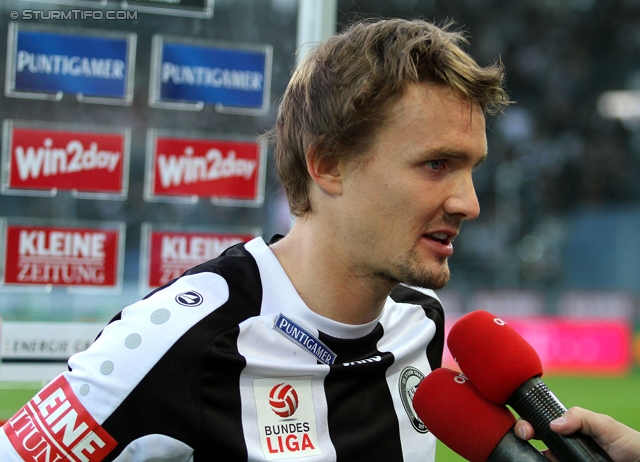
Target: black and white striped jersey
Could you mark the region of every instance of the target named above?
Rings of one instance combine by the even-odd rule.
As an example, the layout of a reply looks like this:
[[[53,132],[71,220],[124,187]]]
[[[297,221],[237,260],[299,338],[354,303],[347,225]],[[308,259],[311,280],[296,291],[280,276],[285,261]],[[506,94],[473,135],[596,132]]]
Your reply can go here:
[[[432,291],[399,286],[391,293],[379,318],[365,325],[345,325],[317,315],[305,305],[267,244],[259,237],[247,243],[234,246],[217,258],[190,269],[183,276],[120,312],[105,328],[90,348],[69,358],[69,371],[58,376],[0,429],[0,460],[7,462],[23,460],[36,461],[248,461],[281,460],[312,462],[319,461],[434,461],[435,438],[415,415],[410,399],[423,376],[440,365],[444,339],[444,322],[441,304]]]

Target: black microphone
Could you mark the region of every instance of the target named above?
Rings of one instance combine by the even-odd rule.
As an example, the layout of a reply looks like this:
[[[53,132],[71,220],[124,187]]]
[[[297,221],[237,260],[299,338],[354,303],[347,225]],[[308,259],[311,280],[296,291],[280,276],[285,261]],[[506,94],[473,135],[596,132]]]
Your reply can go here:
[[[479,310],[468,314],[459,319],[451,329],[447,341],[450,351],[464,374],[487,399],[496,404],[508,404],[525,420],[531,423],[537,435],[561,462],[611,462],[612,460],[600,446],[591,438],[580,433],[564,436],[552,431],[548,423],[564,414],[567,410],[540,378],[542,374],[542,365],[539,357],[531,345],[527,342],[514,330],[498,317],[488,312]]]
[[[460,373],[444,368],[440,368],[433,371],[423,379],[417,389],[413,399],[414,409],[427,428],[441,441],[459,455],[472,462],[549,462],[546,458],[528,442],[524,441],[516,436],[513,429],[516,419],[506,406],[500,406],[492,403],[479,393],[467,378]]]

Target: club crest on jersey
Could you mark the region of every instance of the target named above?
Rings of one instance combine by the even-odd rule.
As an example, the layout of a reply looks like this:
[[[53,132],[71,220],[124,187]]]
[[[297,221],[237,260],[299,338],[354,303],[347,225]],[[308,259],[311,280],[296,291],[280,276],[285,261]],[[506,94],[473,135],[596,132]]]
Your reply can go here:
[[[300,377],[256,378],[253,382],[256,411],[262,451],[266,460],[276,460],[303,457],[322,454],[317,434],[315,409],[312,394],[312,378],[308,376]]]
[[[409,366],[403,369],[400,375],[399,384],[399,393],[406,412],[415,430],[421,433],[427,433],[428,429],[418,416],[413,407],[412,401],[418,386],[424,377],[424,374],[415,367]]]
[[[188,291],[180,294],[175,297],[176,302],[181,305],[186,306],[192,307],[199,306],[203,302],[203,298],[198,292],[194,291]]]
[[[306,351],[314,356],[321,362],[328,365],[334,364],[337,355],[329,349],[326,345],[306,330],[284,315],[280,314],[276,318],[274,325],[274,329],[282,334],[287,338],[298,345]]]

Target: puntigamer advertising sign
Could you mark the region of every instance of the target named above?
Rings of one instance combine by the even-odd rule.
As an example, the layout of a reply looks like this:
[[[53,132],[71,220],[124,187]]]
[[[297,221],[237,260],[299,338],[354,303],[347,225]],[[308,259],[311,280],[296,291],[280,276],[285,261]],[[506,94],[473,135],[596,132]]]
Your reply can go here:
[[[133,98],[133,79],[135,55],[136,34],[108,31],[99,31],[80,29],[66,29],[62,30],[47,28],[26,27],[17,23],[10,23],[7,59],[7,75],[5,94],[13,97],[39,99],[61,99],[64,94],[75,94],[79,101],[99,103],[129,105]]]
[[[217,111],[244,114],[264,114],[268,109],[271,72],[272,50],[270,45],[231,44],[224,42],[208,42],[156,35],[153,40],[150,99],[149,104],[153,107],[188,110],[201,110],[205,104],[215,105]]]

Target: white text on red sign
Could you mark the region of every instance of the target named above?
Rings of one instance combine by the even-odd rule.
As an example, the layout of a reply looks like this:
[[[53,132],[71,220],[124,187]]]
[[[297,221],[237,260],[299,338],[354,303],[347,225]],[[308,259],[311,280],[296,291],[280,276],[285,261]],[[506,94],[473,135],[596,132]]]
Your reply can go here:
[[[79,140],[72,140],[63,148],[54,147],[54,141],[50,138],[46,138],[42,146],[38,147],[32,146],[15,146],[14,153],[20,179],[25,180],[31,178],[38,179],[41,175],[46,177],[54,175],[61,174],[103,169],[113,173],[121,158],[123,153],[97,149],[99,144],[93,141],[87,149]]]
[[[206,181],[213,181],[224,178],[240,177],[247,180],[251,178],[257,165],[257,161],[249,159],[236,159],[236,153],[232,150],[228,151],[226,156],[218,149],[209,149],[204,156],[194,156],[194,149],[190,146],[186,146],[183,155],[165,154],[158,154],[158,164],[161,184],[163,188]]]
[[[93,418],[74,394],[66,379],[60,376],[40,392],[4,425],[5,432],[14,448],[24,460],[56,462],[60,461],[87,462],[99,462],[118,444]]]

